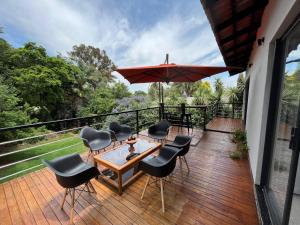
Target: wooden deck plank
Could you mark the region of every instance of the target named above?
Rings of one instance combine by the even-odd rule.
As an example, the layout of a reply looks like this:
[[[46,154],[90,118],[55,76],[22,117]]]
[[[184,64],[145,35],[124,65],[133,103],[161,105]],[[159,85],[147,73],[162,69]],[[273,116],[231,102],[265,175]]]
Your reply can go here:
[[[9,182],[3,184],[5,194],[10,216],[11,216],[12,224],[16,224],[16,225],[20,224],[24,224],[22,220],[21,214],[20,213],[19,208],[15,199],[15,197],[13,191]]]
[[[257,225],[258,221],[251,177],[247,159],[238,161],[231,160],[227,154],[236,148],[235,144],[231,142],[231,134],[213,132],[206,132],[193,135],[199,144],[192,146],[187,156],[187,160],[191,171],[188,175],[184,164],[182,173],[178,164],[170,181],[165,184],[165,204],[166,212],[162,213],[161,207],[160,188],[153,183],[148,187],[143,200],[139,199],[146,180],[146,176],[142,176],[124,190],[123,196],[119,196],[113,188],[96,180],[91,180],[98,194],[96,195],[83,192],[75,206],[74,223],[79,225],[90,224],[102,224],[106,225],[119,224],[140,224],[144,225],[175,224],[232,225]],[[0,185],[0,218],[7,224],[68,224],[69,220],[70,200],[68,196],[63,210],[59,209],[63,194],[63,188],[59,186],[53,173],[47,169],[43,169]],[[218,127],[234,130],[241,125],[240,121],[233,121],[222,119],[223,124]],[[172,129],[168,139],[172,140],[177,135],[177,129]],[[183,134],[186,134],[186,130],[182,129]],[[141,138],[149,139],[146,136],[141,136]],[[25,214],[29,216],[25,221]]]
[[[10,225],[12,224],[12,220],[11,219],[7,202],[3,186],[3,184],[1,184],[0,187],[0,224],[7,225],[5,224]]]
[[[20,212],[22,219],[25,225],[26,224],[35,225],[36,223],[33,216],[30,211],[30,209],[23,195],[17,180],[16,181],[15,179],[10,181],[13,191],[15,196],[17,196],[16,199]]]

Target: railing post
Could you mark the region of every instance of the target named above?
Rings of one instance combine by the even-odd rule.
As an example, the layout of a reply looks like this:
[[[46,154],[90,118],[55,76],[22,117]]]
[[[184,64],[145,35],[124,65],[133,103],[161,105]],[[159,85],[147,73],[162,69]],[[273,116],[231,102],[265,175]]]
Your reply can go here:
[[[186,112],[185,103],[182,103],[181,106],[181,111],[182,115],[185,115]]]
[[[139,133],[139,112],[140,111],[136,110],[136,130],[137,136]]]
[[[235,114],[234,107],[234,100],[232,103],[232,118],[234,118],[234,112]]]
[[[159,116],[159,120],[165,119],[164,118],[164,103],[160,103],[160,109],[159,113],[160,111]]]
[[[207,112],[207,107],[204,107],[204,112],[203,125],[203,130],[206,131],[206,123],[207,117],[206,119],[207,114],[206,116]]]

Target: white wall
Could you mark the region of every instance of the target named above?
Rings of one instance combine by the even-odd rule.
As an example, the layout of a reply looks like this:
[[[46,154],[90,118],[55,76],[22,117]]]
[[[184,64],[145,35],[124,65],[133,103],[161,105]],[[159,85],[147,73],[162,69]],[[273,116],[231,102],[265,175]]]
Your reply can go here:
[[[259,185],[260,179],[263,155],[266,126],[269,100],[270,94],[270,87],[272,75],[273,61],[276,38],[277,39],[282,36],[285,31],[300,12],[300,0],[270,0],[265,9],[262,20],[262,24],[257,33],[257,38],[265,37],[264,45],[258,46],[256,41],[254,44],[249,63],[253,64],[247,71],[246,75],[250,78],[248,105],[246,127],[249,149],[250,164],[253,177],[255,183]]]

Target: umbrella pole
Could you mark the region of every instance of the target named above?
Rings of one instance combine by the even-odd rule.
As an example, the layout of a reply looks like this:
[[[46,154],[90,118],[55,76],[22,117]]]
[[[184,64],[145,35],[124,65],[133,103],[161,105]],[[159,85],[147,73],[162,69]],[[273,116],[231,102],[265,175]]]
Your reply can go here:
[[[161,102],[161,85],[159,81],[159,105]]]
[[[161,93],[162,99],[161,97],[162,103],[163,105],[164,103],[164,95],[163,90],[164,92],[163,85],[162,83],[161,85]]]

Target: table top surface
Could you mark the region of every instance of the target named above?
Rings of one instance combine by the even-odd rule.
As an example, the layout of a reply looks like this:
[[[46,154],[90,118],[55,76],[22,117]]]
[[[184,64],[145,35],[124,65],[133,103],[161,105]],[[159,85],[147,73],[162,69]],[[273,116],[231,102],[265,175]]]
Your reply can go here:
[[[122,144],[121,146],[117,146],[116,148],[106,152],[94,156],[94,161],[99,162],[104,165],[116,170],[121,170],[128,166],[132,165],[141,160],[153,152],[160,148],[161,144],[162,143],[150,142],[146,140],[138,139],[137,138],[137,143],[134,144],[134,153],[139,153],[139,155],[127,161],[126,158],[130,153],[129,150],[129,144]]]

